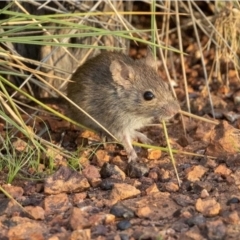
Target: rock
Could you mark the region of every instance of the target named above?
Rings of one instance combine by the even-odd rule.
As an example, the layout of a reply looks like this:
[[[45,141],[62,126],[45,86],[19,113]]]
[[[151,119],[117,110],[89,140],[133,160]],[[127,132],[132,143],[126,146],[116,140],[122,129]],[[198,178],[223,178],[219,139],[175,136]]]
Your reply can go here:
[[[194,202],[189,196],[182,194],[175,194],[177,195],[172,195],[172,199],[179,205],[183,207],[187,207],[187,206],[195,204],[194,203]]]
[[[160,169],[159,172],[159,177],[161,181],[165,182],[169,180],[170,178],[170,172],[169,171],[164,169]]]
[[[113,158],[111,161],[111,163],[117,166],[123,171],[125,172],[126,170],[127,164],[128,164],[126,160],[126,158],[124,161],[121,157],[121,156],[118,155],[114,157]],[[127,159],[127,156],[126,157]]]
[[[110,156],[109,156],[107,151],[99,149],[99,150],[96,151],[94,160],[95,160],[98,166],[101,167],[106,163],[108,163],[110,160]]]
[[[189,228],[189,226],[182,220],[178,220],[180,221],[176,221],[172,224],[171,228],[172,228],[177,232],[184,232],[188,230]]]
[[[43,204],[45,212],[45,215],[49,215],[62,213],[68,210],[72,207],[71,203],[69,201],[67,194],[63,193],[60,194],[48,196],[45,198]]]
[[[107,238],[105,237],[108,235],[108,230],[107,226],[100,224],[102,225],[97,225],[92,227],[91,230],[92,235],[92,239],[97,239],[95,238],[100,239],[97,237],[102,236],[100,237],[104,237],[106,238],[102,238],[102,240]]]
[[[181,216],[186,219],[188,219],[192,217],[192,213],[191,212],[187,210],[185,212],[184,209],[182,213],[181,211]]]
[[[49,240],[59,240],[59,237],[57,236],[52,236],[47,239]]]
[[[73,196],[73,203],[76,205],[80,203],[87,197],[87,193],[85,192],[81,192],[83,193],[75,193]]]
[[[233,211],[229,213],[227,217],[227,222],[231,224],[239,224],[239,219],[238,212],[237,211]]]
[[[89,219],[89,224],[92,226],[103,225],[103,223],[105,219],[105,214],[103,213],[97,213],[95,214],[94,214],[90,216],[89,215],[88,221]]]
[[[179,239],[188,240],[207,240],[207,239],[203,237],[200,233],[200,231],[196,225],[195,227],[194,227],[187,231],[180,234]]]
[[[240,91],[239,90],[237,91],[233,94],[233,98],[234,102],[236,105],[239,104],[240,104]]]
[[[26,213],[28,213],[36,220],[44,220],[45,218],[45,212],[43,208],[39,206],[27,206],[23,208],[28,212]]]
[[[85,228],[90,228],[91,226],[91,224],[89,222],[89,217],[87,213],[82,211],[80,208],[73,207],[72,213],[70,217],[70,225],[73,230],[81,230]]]
[[[235,197],[233,197],[227,201],[227,205],[239,203],[240,202],[239,198]]]
[[[155,183],[153,184],[145,190],[146,194],[149,195],[153,193],[159,192],[159,190],[156,184]]]
[[[120,230],[125,230],[131,227],[131,223],[127,220],[122,220],[124,221],[120,221],[117,225],[117,228]]]
[[[237,113],[233,111],[228,111],[230,112],[224,112],[223,114],[226,119],[230,122],[232,123],[239,119],[240,119],[240,114],[237,114]]]
[[[62,227],[56,231],[55,229],[55,233],[50,235],[52,236],[49,238],[47,238],[47,240],[51,240],[49,239],[56,240],[63,240],[67,239],[69,240],[70,238],[71,233],[68,229],[68,231]]]
[[[44,240],[47,238],[48,232],[46,225],[43,224],[38,222],[28,220],[26,221],[23,220],[22,223],[20,223],[15,226],[10,228],[7,235],[9,240],[21,240],[25,239],[38,240]]]
[[[160,158],[162,154],[162,151],[159,149],[148,149],[148,154],[147,158],[150,160],[156,160]]]
[[[147,206],[143,207],[141,207],[137,209],[135,213],[136,213],[136,215],[140,218],[150,218],[150,216],[152,212],[152,210]]]
[[[202,199],[207,198],[209,195],[208,191],[205,189],[202,190],[200,195]]]
[[[64,192],[69,193],[76,192],[80,192],[85,190],[89,188],[90,186],[86,178],[81,174],[67,167],[62,166],[62,167],[51,176],[46,179],[44,186],[44,192],[47,194],[56,194]]]
[[[188,143],[193,141],[189,136],[181,135],[177,141],[178,144],[182,147],[186,147],[190,144]]]
[[[205,166],[206,167],[213,169],[217,167],[217,164],[215,160],[213,159],[208,158]]]
[[[208,171],[208,169],[200,165],[198,165],[193,167],[192,166],[191,171],[188,172],[186,177],[188,178],[186,179],[192,182],[199,181],[204,174]]]
[[[239,167],[234,171],[235,172],[231,174],[231,176],[234,180],[234,182],[238,187],[239,189],[240,187],[240,168]]]
[[[202,213],[205,217],[212,217],[218,215],[221,209],[221,207],[219,203],[214,199],[209,199],[203,200],[199,198],[196,203],[195,206],[197,211]]]
[[[158,173],[156,171],[152,170],[151,170],[148,175],[148,177],[154,180],[154,181],[158,181]]]
[[[205,224],[206,220],[206,218],[201,214],[200,214],[193,216],[186,220],[186,223],[191,227],[193,227],[195,225],[200,226],[204,224]]]
[[[113,224],[114,223],[116,218],[115,217],[113,214],[106,214],[105,216],[104,223],[107,224]]]
[[[1,186],[3,187],[2,188],[10,195],[15,199],[21,198],[23,195],[24,191],[22,187],[14,186],[10,184],[5,184]]]
[[[166,183],[164,184],[167,191],[172,192],[176,192],[180,189],[179,188],[178,184],[171,182]]]
[[[111,190],[113,187],[115,183],[119,183],[122,182],[117,179],[107,178],[108,179],[103,179],[100,185],[100,188],[103,190]]]
[[[9,202],[11,201],[13,201],[8,198],[1,198],[0,201],[1,201],[0,208],[0,216],[1,216],[6,213],[6,212],[8,208]],[[18,207],[20,208],[19,205]]]
[[[4,212],[8,216],[15,216],[17,212],[17,214],[22,214],[24,211],[24,209],[19,206],[13,199],[11,200],[5,201],[1,201],[0,207],[3,207]],[[7,207],[6,205],[7,203]],[[3,203],[3,206],[2,205]]]
[[[85,167],[82,172],[85,177],[87,178],[92,187],[97,187],[99,184],[100,186],[101,180],[99,171],[95,166],[91,165],[89,165]]]
[[[118,218],[133,218],[135,216],[133,211],[129,208],[121,203],[116,203],[118,204],[115,204],[111,207],[110,212],[113,215]]]
[[[90,229],[83,229],[79,230],[76,230],[72,232],[70,237],[69,240],[91,240],[91,233]]]
[[[7,236],[8,234],[8,232],[11,226],[12,227],[16,225],[14,222],[12,226],[11,225],[12,221],[11,223],[11,220],[8,219],[6,215],[0,215],[0,239],[5,240],[9,240]]]
[[[140,178],[146,175],[149,171],[149,169],[146,164],[141,163],[133,161],[131,162],[127,165],[126,173],[127,171],[127,176],[131,177],[132,178]]]
[[[130,237],[125,233],[120,233],[119,236],[120,236],[120,240],[130,240]],[[114,238],[114,240],[115,240],[115,239]],[[116,238],[116,240],[117,240],[117,239]]]
[[[112,164],[106,163],[102,166],[102,167],[100,171],[101,177],[103,178],[107,178],[111,177],[116,176],[122,180],[125,180],[126,176],[124,172],[117,166]]]
[[[233,154],[237,153],[237,150],[240,144],[239,134],[237,129],[232,126],[226,121],[222,121],[217,125],[214,128],[211,132],[210,137],[210,143],[207,148],[206,154],[209,155],[217,157],[222,157],[225,155]]]
[[[198,182],[194,182],[192,185],[192,189],[193,187],[194,192],[198,193],[205,189],[206,189],[207,192],[211,192],[213,188],[213,186],[210,182],[202,181],[196,181]]]
[[[226,232],[226,228],[222,220],[216,220],[214,221],[210,221],[206,223],[206,232],[208,239],[215,240],[220,240],[225,239]]]
[[[118,201],[134,197],[140,194],[141,192],[133,186],[128,184],[122,183],[116,183],[113,188],[110,194],[110,199],[111,199],[113,203]]]
[[[218,166],[214,171],[214,173],[220,174],[220,175],[225,177],[231,174],[232,171],[228,168],[227,168],[225,164],[222,164]]]
[[[107,226],[105,226],[101,224],[99,225],[94,226],[91,228],[92,238],[95,239],[100,236],[104,237],[108,235],[108,230]]]
[[[151,210],[152,212],[151,217],[151,221],[165,221],[165,219],[172,218],[174,214],[178,209],[179,211],[179,206],[172,200],[170,196],[172,196],[167,192],[157,192],[159,193],[154,193],[150,195],[146,196],[139,197],[136,199],[129,199],[124,201],[124,204],[129,205],[129,204],[133,205],[134,209],[137,209],[142,208],[148,206]],[[131,223],[133,223],[133,219],[132,218]]]

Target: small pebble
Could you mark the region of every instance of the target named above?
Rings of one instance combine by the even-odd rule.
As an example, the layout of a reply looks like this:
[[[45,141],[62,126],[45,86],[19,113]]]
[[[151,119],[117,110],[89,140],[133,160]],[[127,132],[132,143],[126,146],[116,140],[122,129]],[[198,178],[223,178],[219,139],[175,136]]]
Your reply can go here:
[[[155,183],[153,184],[146,189],[145,191],[147,195],[148,195],[159,192],[159,190],[156,184]]]
[[[147,158],[151,160],[156,160],[160,158],[162,153],[161,150],[155,149],[148,149],[148,157]]]
[[[148,177],[154,180],[155,181],[159,180],[158,179],[158,173],[155,171],[150,171],[148,175]]]
[[[128,235],[125,233],[121,233],[120,236],[121,240],[129,240],[130,239]]]
[[[175,192],[179,190],[179,186],[176,184],[172,182],[169,182],[165,184],[165,187],[168,192]]]
[[[223,220],[216,220],[214,221],[210,221],[206,223],[206,233],[208,238],[206,239],[217,240],[225,239],[226,231],[226,227],[222,221]]]
[[[220,174],[221,176],[225,176],[225,177],[231,174],[232,171],[228,168],[227,168],[225,164],[220,164],[214,171],[214,173]]]
[[[169,171],[164,169],[160,169],[159,172],[159,177],[162,182],[166,182],[167,181],[171,178],[170,173]]]
[[[113,188],[110,193],[109,198],[110,199],[112,204],[114,204],[118,202],[120,200],[122,200],[135,197],[138,195],[140,195],[141,191],[135,187],[130,184],[122,183],[115,183],[113,187]]]
[[[151,215],[152,211],[148,206],[143,206],[145,207],[141,207],[137,209],[136,214],[139,218],[147,218]]]
[[[199,181],[208,170],[208,169],[200,165],[198,165],[193,167],[192,167],[190,171],[188,172],[186,177],[188,178],[186,179],[192,182]]]
[[[197,214],[199,215],[196,215],[186,220],[186,223],[191,227],[193,227],[195,225],[201,225],[205,223],[206,222],[206,218],[201,214]]]
[[[149,171],[149,169],[146,164],[144,164],[137,162],[136,162],[133,161],[128,164],[127,169],[126,171],[128,176],[132,178],[140,178],[146,175]]]
[[[125,178],[125,173],[117,166],[113,164],[105,163],[104,163],[100,171],[100,174],[102,178],[107,178],[112,176],[115,175],[119,176],[120,179],[124,180]]]
[[[209,199],[203,200],[200,198],[198,199],[197,200],[195,206],[197,211],[201,213],[205,216],[208,217],[212,217],[218,215],[221,209],[221,207],[219,203],[214,199]]]
[[[120,203],[116,203],[118,204],[113,205],[111,209],[110,208],[110,213],[119,218],[133,218],[135,215],[133,211],[131,209]]]
[[[235,104],[239,104],[240,102],[240,91],[238,91],[234,93],[233,98]]]
[[[233,211],[229,213],[227,218],[229,223],[234,224],[238,224],[239,223],[239,219],[238,212],[237,211]]]
[[[240,114],[238,114],[232,111],[231,111],[227,113],[224,113],[225,118],[230,122],[232,123],[238,119],[240,118]]]
[[[131,223],[127,220],[122,220],[124,221],[120,221],[117,225],[117,228],[120,230],[125,230],[131,227]]]
[[[209,195],[208,191],[205,189],[204,188],[201,192],[201,194],[200,194],[202,199],[207,198]]]
[[[184,231],[184,232],[188,230],[189,228],[189,226],[187,224],[180,220],[181,221],[174,222],[171,227],[177,232],[179,232]]]
[[[120,181],[118,179],[108,178],[107,179],[103,179],[100,185],[100,188],[103,190],[111,190],[113,187],[115,183],[119,183]]]
[[[176,194],[178,195],[173,195],[172,198],[178,205],[182,207],[186,207],[190,205],[194,204],[194,202],[189,196],[182,194]]]
[[[235,197],[233,197],[227,201],[227,205],[239,203],[239,198]]]

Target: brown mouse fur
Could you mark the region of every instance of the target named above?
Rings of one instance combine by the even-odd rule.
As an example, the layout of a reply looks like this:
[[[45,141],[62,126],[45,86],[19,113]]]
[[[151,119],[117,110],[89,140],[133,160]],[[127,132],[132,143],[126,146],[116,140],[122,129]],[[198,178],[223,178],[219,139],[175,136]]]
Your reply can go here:
[[[156,117],[161,120],[165,120],[171,118],[179,109],[178,103],[173,96],[167,83],[160,79],[156,71],[155,62],[151,53],[148,53],[146,58],[138,60],[134,60],[128,56],[117,52],[104,52],[99,55],[89,60],[77,69],[68,85],[67,92],[68,97],[89,114],[113,134],[124,146],[128,154],[129,161],[137,159],[137,155],[132,146],[132,140],[137,139],[145,143],[151,142],[145,135],[137,131],[137,130],[150,123]],[[100,127],[74,106],[70,105],[71,118],[96,131],[103,131]]]

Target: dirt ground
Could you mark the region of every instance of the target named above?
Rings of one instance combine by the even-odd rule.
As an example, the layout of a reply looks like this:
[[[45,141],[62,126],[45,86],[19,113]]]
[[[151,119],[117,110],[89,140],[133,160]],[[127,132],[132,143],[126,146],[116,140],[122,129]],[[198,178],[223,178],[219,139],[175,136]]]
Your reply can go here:
[[[75,166],[81,165],[82,169],[75,170],[69,166],[70,159],[65,158],[61,153],[47,153],[39,166],[39,175],[31,168],[22,169],[19,176],[10,184],[6,184],[7,170],[2,171],[0,178],[1,185],[12,198],[8,198],[4,193],[0,193],[0,240],[81,240],[96,239],[133,240],[137,239],[146,240],[202,240],[206,239],[215,240],[235,240],[240,239],[240,120],[240,85],[236,71],[233,67],[221,71],[227,71],[228,79],[228,85],[217,78],[211,80],[210,86],[215,114],[214,120],[209,102],[209,97],[206,93],[202,67],[196,55],[197,50],[196,43],[186,34],[184,38],[185,49],[188,54],[185,67],[188,81],[188,92],[190,99],[192,113],[213,121],[209,122],[198,119],[177,115],[167,123],[169,137],[172,148],[179,151],[174,155],[180,180],[180,187],[173,166],[167,152],[156,149],[135,148],[140,159],[136,162],[128,163],[126,154],[122,146],[114,143],[98,144],[98,137],[88,131],[82,132],[71,127],[67,122],[46,114],[39,116],[47,123],[49,132],[44,134],[42,138],[49,139],[49,133],[53,142],[70,151],[77,151],[78,161]],[[166,147],[166,142],[161,125],[147,127],[143,130],[153,142],[155,146]],[[182,76],[178,59],[176,57],[177,80],[175,89],[182,109],[187,110]],[[211,68],[214,55],[214,49],[204,52],[207,70]],[[131,47],[130,55],[134,57],[144,55],[145,48],[141,47]],[[51,173],[45,171],[45,167],[50,164],[49,155],[53,158],[53,169]],[[40,132],[43,127],[42,120],[36,120],[35,125],[36,132]],[[160,62],[159,67],[159,74],[165,79],[165,75]],[[15,147],[21,152],[21,141],[17,141]],[[173,45],[178,41],[173,33],[171,40]],[[64,111],[60,105],[50,105],[60,111]],[[2,133],[6,132],[5,126],[1,124]],[[206,43],[207,39],[202,37],[202,46]]]

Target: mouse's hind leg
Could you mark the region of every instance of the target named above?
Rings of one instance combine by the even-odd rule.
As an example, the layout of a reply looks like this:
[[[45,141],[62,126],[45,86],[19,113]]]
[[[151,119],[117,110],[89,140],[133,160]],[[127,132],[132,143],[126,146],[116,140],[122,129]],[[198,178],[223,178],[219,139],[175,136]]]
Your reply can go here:
[[[146,144],[151,144],[152,142],[152,140],[147,137],[147,136],[140,132],[136,131],[134,131],[134,138],[139,139],[137,140],[141,140],[139,141]]]

